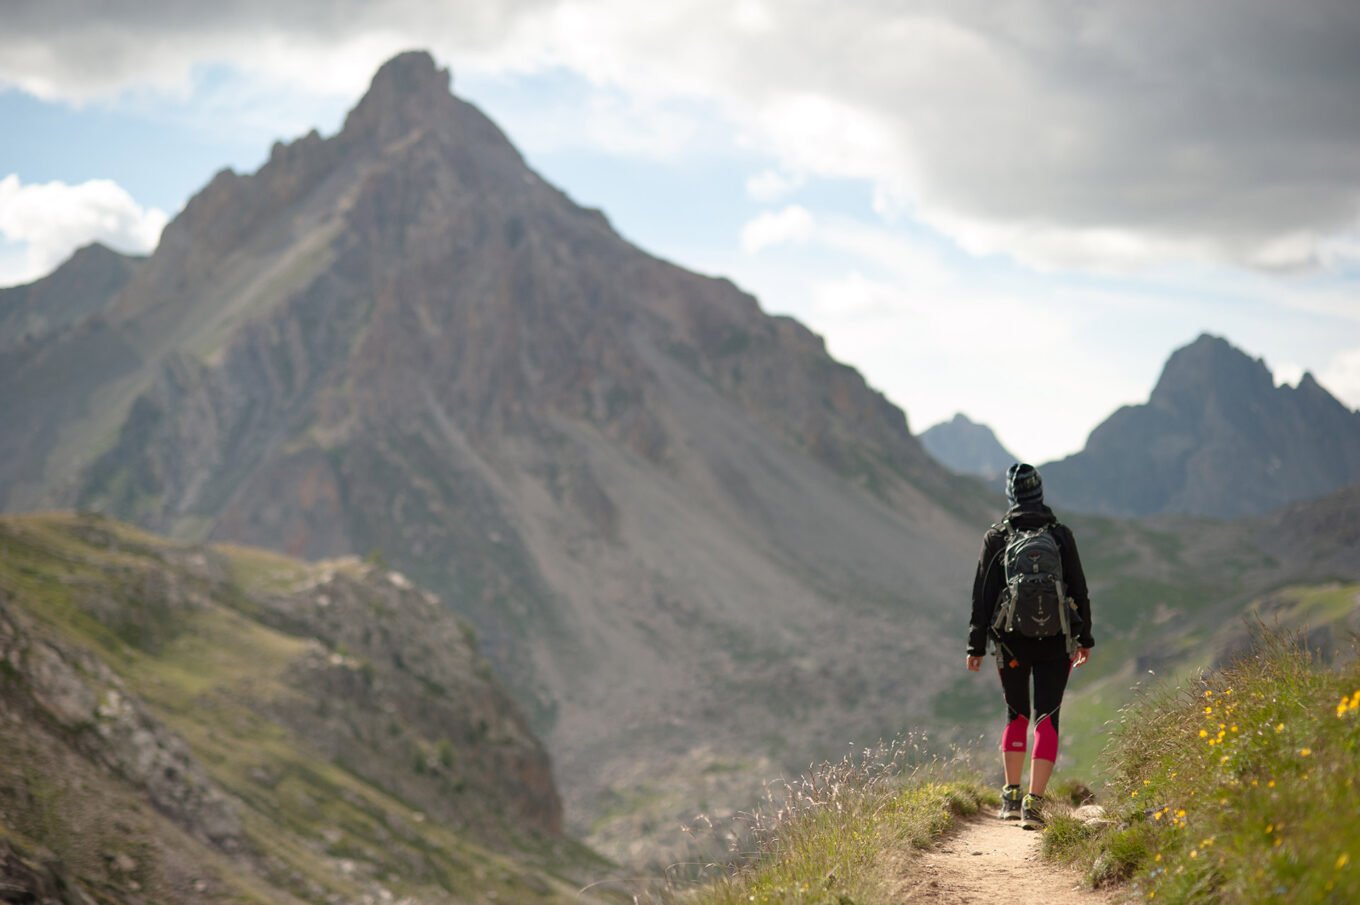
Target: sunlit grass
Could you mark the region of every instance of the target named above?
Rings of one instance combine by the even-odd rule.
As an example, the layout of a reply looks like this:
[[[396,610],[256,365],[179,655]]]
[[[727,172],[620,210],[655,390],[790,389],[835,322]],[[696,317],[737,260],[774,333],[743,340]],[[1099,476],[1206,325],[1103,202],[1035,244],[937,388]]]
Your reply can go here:
[[[1127,880],[1142,898],[1175,902],[1360,902],[1360,790],[1356,786],[1360,756],[1360,660],[1339,669],[1322,668],[1296,638],[1258,631],[1252,654],[1191,682],[1148,692],[1124,710],[1104,756],[1111,823],[1092,830],[1067,817],[1056,818],[1045,835],[1045,851],[1052,857],[1082,864],[1096,885]]]

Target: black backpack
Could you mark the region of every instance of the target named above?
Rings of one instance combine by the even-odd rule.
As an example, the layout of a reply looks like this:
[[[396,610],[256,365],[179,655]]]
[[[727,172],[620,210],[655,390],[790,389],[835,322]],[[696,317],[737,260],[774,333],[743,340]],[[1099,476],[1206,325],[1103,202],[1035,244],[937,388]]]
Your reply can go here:
[[[1001,523],[1007,544],[1002,553],[1005,571],[1005,587],[1002,592],[993,623],[993,629],[999,634],[1015,631],[1029,638],[1044,638],[1062,634],[1071,639],[1072,633],[1063,576],[1061,549],[1049,526],[1031,529],[1017,529],[1008,520]]]

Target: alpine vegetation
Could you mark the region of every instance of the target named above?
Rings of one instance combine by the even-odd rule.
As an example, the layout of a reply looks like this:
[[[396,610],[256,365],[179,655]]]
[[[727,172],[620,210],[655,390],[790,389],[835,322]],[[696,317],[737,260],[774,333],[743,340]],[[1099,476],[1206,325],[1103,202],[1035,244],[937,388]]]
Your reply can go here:
[[[1360,660],[1353,657],[1344,667],[1328,668],[1295,636],[1259,630],[1252,651],[1233,663],[1180,685],[1152,689],[1121,712],[1104,757],[1111,808],[1106,820],[1083,823],[1069,815],[1055,815],[1043,840],[1048,857],[1083,865],[1093,886],[1127,882],[1141,898],[1175,902],[1360,902],[1360,801],[1356,765],[1360,752]]]

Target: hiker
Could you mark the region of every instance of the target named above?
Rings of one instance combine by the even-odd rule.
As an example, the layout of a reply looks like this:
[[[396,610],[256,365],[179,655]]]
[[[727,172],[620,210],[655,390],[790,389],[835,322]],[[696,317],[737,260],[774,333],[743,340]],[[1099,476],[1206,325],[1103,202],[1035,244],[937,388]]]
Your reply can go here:
[[[989,637],[993,644],[1008,716],[1001,742],[1005,780],[999,819],[1018,820],[1025,829],[1043,828],[1043,797],[1058,754],[1059,710],[1071,668],[1087,662],[1093,642],[1088,591],[1073,534],[1043,502],[1042,478],[1034,466],[1016,463],[1006,471],[1006,494],[1010,506],[1001,522],[990,527],[985,536],[974,583],[966,662],[969,671],[979,671]],[[1028,794],[1021,798],[1020,787],[1032,715],[1034,742]]]

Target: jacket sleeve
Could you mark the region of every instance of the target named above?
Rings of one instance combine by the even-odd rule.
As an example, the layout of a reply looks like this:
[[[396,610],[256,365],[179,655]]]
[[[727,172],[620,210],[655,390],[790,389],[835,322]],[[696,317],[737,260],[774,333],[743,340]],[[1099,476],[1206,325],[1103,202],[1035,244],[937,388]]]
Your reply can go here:
[[[1004,570],[999,567],[999,556],[1003,549],[1002,536],[996,529],[987,531],[979,559],[972,592],[972,607],[968,638],[968,656],[983,656],[986,652],[987,633],[993,616],[993,609],[1000,593]]]
[[[1094,646],[1094,639],[1092,633],[1092,622],[1088,587],[1074,537],[1067,525],[1061,525],[1060,529],[1061,535],[1059,539],[1062,555],[1063,579],[1068,594],[1077,604],[1078,614],[1082,624],[1077,639],[1079,646],[1087,648]]]

